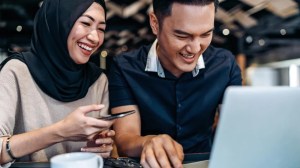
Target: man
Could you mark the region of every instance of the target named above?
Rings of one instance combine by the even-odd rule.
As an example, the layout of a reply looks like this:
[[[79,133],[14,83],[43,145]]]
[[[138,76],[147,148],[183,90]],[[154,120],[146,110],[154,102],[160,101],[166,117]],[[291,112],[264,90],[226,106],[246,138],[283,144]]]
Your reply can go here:
[[[231,85],[241,85],[242,80],[240,70],[236,63],[233,55],[228,51],[210,46],[214,28],[215,11],[218,3],[213,0],[153,0],[154,13],[149,14],[150,23],[153,33],[157,36],[157,40],[150,46],[143,46],[138,50],[114,57],[110,71],[109,80],[110,101],[113,114],[134,109],[136,113],[115,122],[114,127],[116,134],[116,142],[120,154],[132,157],[141,157],[142,167],[182,167],[183,153],[206,152],[211,151],[212,133],[212,126],[217,106],[221,103],[225,88]]]

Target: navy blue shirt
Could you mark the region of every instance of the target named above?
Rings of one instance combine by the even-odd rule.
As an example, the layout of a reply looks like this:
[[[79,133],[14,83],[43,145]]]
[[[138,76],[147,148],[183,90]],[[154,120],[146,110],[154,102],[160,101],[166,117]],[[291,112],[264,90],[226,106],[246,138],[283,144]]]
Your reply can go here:
[[[141,135],[148,135],[167,134],[182,145],[185,153],[204,152],[210,152],[212,144],[212,126],[217,106],[221,104],[223,95],[226,88],[231,85],[241,85],[242,81],[240,69],[236,63],[234,57],[229,51],[211,46],[203,53],[205,68],[200,70],[199,74],[194,77],[191,72],[182,74],[178,79],[164,68],[165,78],[160,78],[156,72],[146,72],[145,69],[148,52],[151,46],[143,46],[140,49],[114,57],[110,68],[109,79],[110,104],[112,108],[127,105],[137,105],[140,111],[141,121]]]

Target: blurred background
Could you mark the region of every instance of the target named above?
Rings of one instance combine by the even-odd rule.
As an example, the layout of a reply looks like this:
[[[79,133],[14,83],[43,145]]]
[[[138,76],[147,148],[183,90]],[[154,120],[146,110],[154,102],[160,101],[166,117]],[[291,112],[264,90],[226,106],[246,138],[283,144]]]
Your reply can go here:
[[[216,17],[214,37],[212,45],[229,49],[235,55],[243,73],[244,84],[254,86],[263,86],[284,85],[296,87],[300,86],[300,75],[299,71],[300,61],[300,21],[299,8],[300,0],[220,0],[220,5]],[[105,35],[105,43],[91,59],[94,62],[104,69],[108,67],[110,58],[118,54],[135,49],[144,44],[151,44],[155,38],[152,33],[148,21],[148,12],[152,9],[151,0],[106,0],[108,10],[107,31]],[[1,0],[0,5],[0,62],[7,56],[8,50],[17,51],[23,51],[29,49],[34,16],[42,2],[41,0]]]

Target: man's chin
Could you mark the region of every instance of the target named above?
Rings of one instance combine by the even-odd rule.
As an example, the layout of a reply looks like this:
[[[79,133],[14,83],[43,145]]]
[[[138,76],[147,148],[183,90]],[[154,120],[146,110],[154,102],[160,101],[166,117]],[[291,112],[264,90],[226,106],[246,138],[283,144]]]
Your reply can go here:
[[[191,72],[195,69],[196,65],[191,66],[190,64],[189,66],[183,67],[181,67],[181,71],[185,73],[190,72]]]

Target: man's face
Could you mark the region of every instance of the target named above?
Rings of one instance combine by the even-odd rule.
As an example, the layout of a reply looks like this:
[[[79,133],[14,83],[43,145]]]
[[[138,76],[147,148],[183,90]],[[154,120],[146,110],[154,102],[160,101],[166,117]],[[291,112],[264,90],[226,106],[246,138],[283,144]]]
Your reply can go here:
[[[197,63],[199,57],[207,48],[211,43],[214,26],[215,8],[214,4],[212,3],[209,5],[204,6],[196,5],[185,5],[177,3],[174,3],[172,7],[172,12],[171,16],[166,16],[160,26],[157,19],[153,13],[150,17],[150,23],[154,34],[157,35],[158,43],[157,51],[159,59],[163,66],[165,68],[178,78],[182,73],[187,72],[191,72],[195,67]]]

